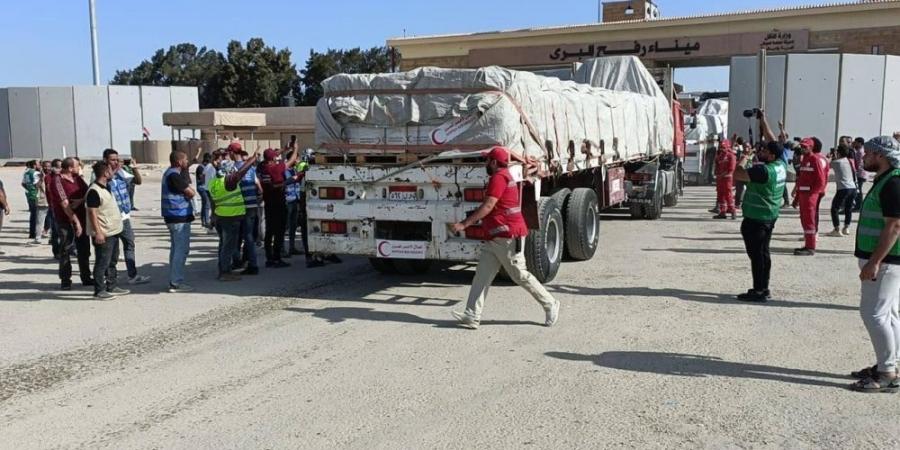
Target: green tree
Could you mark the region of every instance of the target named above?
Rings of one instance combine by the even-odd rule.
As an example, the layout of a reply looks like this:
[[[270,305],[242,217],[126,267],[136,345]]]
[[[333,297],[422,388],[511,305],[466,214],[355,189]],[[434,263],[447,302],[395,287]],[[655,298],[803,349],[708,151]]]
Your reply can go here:
[[[222,71],[223,90],[222,95],[224,103],[234,107],[257,107],[280,106],[282,97],[300,91],[300,79],[296,67],[291,61],[291,52],[287,49],[278,50],[273,47],[267,47],[262,39],[255,38],[248,41],[245,47],[238,41],[229,42],[226,61]]]
[[[149,60],[145,60],[133,69],[117,71],[110,84],[127,85],[180,86],[197,86],[199,90],[200,106],[206,108],[228,106],[222,103],[222,83],[221,76],[225,62],[225,58],[220,52],[203,47],[198,49],[195,45],[188,43],[182,43],[169,47],[168,51],[159,48]]]
[[[392,61],[391,50],[387,47],[374,47],[367,50],[357,48],[346,50],[328,49],[324,54],[312,50],[304,68],[301,72],[301,80],[304,88],[302,94],[297,96],[301,105],[314,106],[323,95],[323,90],[321,84],[327,78],[340,73],[383,73],[392,70]],[[399,65],[399,61],[393,61],[394,64]]]

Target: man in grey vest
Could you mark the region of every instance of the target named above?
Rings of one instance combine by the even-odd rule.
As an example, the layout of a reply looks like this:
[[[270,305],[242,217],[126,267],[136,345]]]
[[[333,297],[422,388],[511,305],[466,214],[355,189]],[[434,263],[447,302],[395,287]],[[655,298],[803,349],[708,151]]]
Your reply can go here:
[[[122,216],[115,198],[109,189],[108,183],[113,174],[109,164],[102,161],[93,166],[95,180],[88,190],[85,201],[87,208],[87,232],[92,238],[95,251],[95,262],[93,270],[94,286],[94,297],[103,300],[113,299],[119,295],[125,295],[131,292],[117,287],[117,271],[116,266],[119,254],[119,236],[123,230]]]

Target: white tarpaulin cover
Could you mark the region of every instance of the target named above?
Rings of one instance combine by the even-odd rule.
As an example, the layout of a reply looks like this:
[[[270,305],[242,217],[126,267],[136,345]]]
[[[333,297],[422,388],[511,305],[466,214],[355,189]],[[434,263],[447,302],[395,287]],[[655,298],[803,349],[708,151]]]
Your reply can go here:
[[[642,154],[653,155],[673,150],[673,126],[670,106],[657,87],[653,95],[637,94],[634,90],[652,91],[647,83],[652,77],[640,66],[646,77],[629,61],[627,70],[620,68],[624,60],[616,57],[619,63],[591,66],[592,78],[604,78],[609,83],[613,73],[625,74],[627,79],[613,84],[622,90],[611,90],[498,67],[475,69],[443,69],[428,67],[401,73],[338,75],[323,81],[325,96],[318,102],[316,138],[318,144],[345,144],[347,149],[414,146],[421,148],[435,147],[435,152],[456,146],[471,148],[504,145],[517,152],[540,158],[545,155],[544,142],[552,143],[552,157],[566,167],[569,159],[568,147],[574,143],[576,168],[586,155],[580,151],[584,142],[590,142],[592,157],[600,156],[601,141],[607,160],[626,159]]]
[[[691,141],[705,141],[711,138],[723,136],[727,129],[728,122],[729,106],[727,101],[719,99],[710,99],[703,102],[697,110],[696,118],[689,116],[685,116],[686,126],[686,140]],[[696,119],[696,127],[690,128],[691,122]]]

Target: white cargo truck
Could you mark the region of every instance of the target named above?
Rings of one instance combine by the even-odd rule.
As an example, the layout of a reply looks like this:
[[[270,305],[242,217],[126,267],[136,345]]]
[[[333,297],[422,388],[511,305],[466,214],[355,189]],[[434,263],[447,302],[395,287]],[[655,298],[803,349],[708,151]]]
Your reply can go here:
[[[317,106],[317,159],[306,175],[307,213],[310,251],[367,256],[379,272],[424,273],[431,261],[477,261],[483,236],[475,226],[462,235],[451,234],[447,225],[461,221],[483,201],[487,177],[481,152],[499,144],[530,164],[515,164],[510,168],[522,190],[523,212],[531,230],[524,246],[528,268],[542,283],[554,279],[563,259],[590,260],[600,240],[599,211],[614,207],[628,207],[635,218],[657,219],[665,204],[674,205],[679,194],[683,138],[682,118],[673,119],[672,104],[637,58],[603,58],[580,65],[574,75],[581,83],[500,68],[460,69],[421,68],[406,73],[338,75],[323,82],[324,97]]]

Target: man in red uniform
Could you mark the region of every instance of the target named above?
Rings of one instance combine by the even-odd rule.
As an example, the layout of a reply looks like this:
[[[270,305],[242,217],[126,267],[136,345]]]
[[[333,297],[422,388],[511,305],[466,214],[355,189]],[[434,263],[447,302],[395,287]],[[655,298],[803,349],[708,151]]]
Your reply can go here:
[[[265,235],[266,268],[282,268],[291,266],[282,259],[284,235],[286,230],[286,207],[284,190],[285,186],[285,174],[287,166],[293,166],[298,158],[296,150],[286,165],[281,159],[279,152],[273,149],[267,149],[264,153],[264,162],[260,165],[257,173],[262,186],[264,202],[264,208],[266,224]]]
[[[717,200],[719,213],[714,219],[726,219],[729,212],[732,220],[736,219],[736,212],[734,190],[734,181],[733,176],[736,166],[737,160],[730,140],[724,139],[720,144],[717,154],[716,159]]]
[[[526,268],[521,242],[528,233],[527,226],[521,212],[519,187],[508,170],[510,153],[502,147],[494,147],[487,155],[487,170],[490,177],[482,205],[464,221],[453,225],[451,230],[455,233],[460,233],[480,220],[484,231],[489,240],[484,243],[465,312],[452,311],[462,327],[476,329],[479,325],[484,302],[488,289],[502,266],[513,281],[530,293],[545,309],[545,325],[550,327],[558,320],[559,304]]]
[[[799,205],[801,222],[803,228],[805,245],[795,250],[794,254],[798,256],[810,256],[815,255],[818,231],[819,206],[824,195],[827,183],[829,165],[827,161],[821,154],[822,146],[821,141],[815,138],[805,138],[800,143],[802,154],[801,162],[795,190],[794,207]]]

